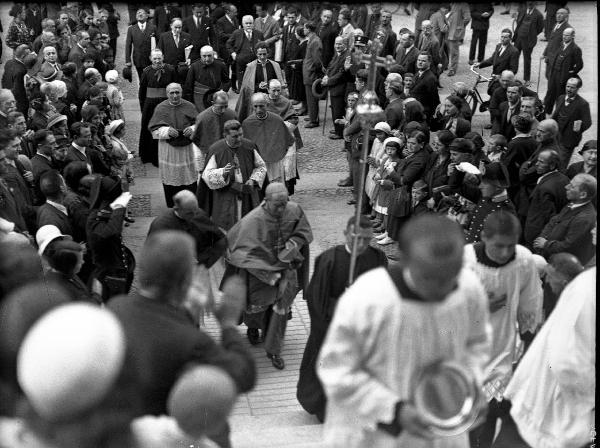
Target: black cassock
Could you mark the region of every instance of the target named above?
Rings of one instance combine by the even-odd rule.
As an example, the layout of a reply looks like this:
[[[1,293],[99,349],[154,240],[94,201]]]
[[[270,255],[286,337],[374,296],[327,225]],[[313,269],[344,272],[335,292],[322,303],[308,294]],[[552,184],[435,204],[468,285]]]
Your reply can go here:
[[[315,414],[320,421],[324,420],[326,397],[316,371],[317,358],[333,316],[339,298],[347,288],[350,263],[350,254],[344,245],[339,245],[327,250],[316,258],[314,272],[309,285],[304,293],[304,297],[307,302],[311,323],[311,329],[300,368],[300,373],[297,388],[297,399],[304,409],[311,414]],[[357,259],[354,278],[374,268],[387,266],[387,259],[384,253],[379,249],[369,246]]]

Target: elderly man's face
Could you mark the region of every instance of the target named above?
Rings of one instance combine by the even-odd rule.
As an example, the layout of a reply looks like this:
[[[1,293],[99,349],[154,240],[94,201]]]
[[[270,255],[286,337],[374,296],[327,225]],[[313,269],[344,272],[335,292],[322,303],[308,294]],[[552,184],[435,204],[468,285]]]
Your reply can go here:
[[[177,36],[179,36],[182,30],[182,22],[178,20],[175,20],[171,25],[171,29],[173,34]]]
[[[217,113],[222,113],[228,106],[228,101],[226,97],[222,96],[216,96],[218,97],[214,100],[213,105],[214,108]]]
[[[526,100],[524,101],[522,100],[520,108],[520,113],[527,113],[531,115],[533,117],[535,114],[535,105],[534,101]]]
[[[335,39],[334,47],[336,52],[340,53],[344,51],[345,51],[346,47],[345,48],[344,40],[341,38],[339,37]]]
[[[568,12],[564,9],[560,8],[556,13],[556,21],[557,23],[561,23],[567,19],[568,17]]]
[[[246,31],[252,31],[254,27],[254,20],[252,17],[248,17],[244,19],[242,23],[245,32]]]
[[[253,102],[253,109],[255,113],[258,117],[263,117],[266,115],[267,109],[267,105],[266,101],[262,100],[257,100]]]
[[[566,31],[564,32],[563,33],[563,43],[566,44],[567,44],[574,40],[575,34],[575,32],[573,31]]]
[[[272,215],[277,218],[281,218],[284,213],[289,199],[287,193],[277,193],[269,195],[265,199],[265,207],[268,212]]]
[[[178,216],[184,220],[189,221],[195,217],[198,210],[198,205],[191,201],[183,201],[183,203],[179,205],[175,204],[174,209],[177,213]]]
[[[566,193],[566,197],[569,202],[574,202],[578,201],[582,199],[582,194],[583,192],[581,187],[582,183],[580,178],[576,175],[565,187]]]
[[[566,86],[565,90],[568,97],[572,98],[578,93],[579,87],[578,81],[575,79],[569,79],[566,84]]]
[[[214,51],[207,51],[205,50],[201,52],[201,62],[205,65],[209,65],[213,64],[214,60]]]
[[[47,62],[54,63],[57,61],[57,54],[56,50],[52,47],[48,48],[49,49],[44,50],[44,58]]]
[[[81,38],[79,41],[80,46],[84,48],[86,48],[89,46],[90,42],[90,37],[88,33],[87,32],[81,34]]]
[[[324,10],[321,15],[321,22],[326,25],[330,23],[331,23],[333,15],[331,10]]]
[[[502,75],[500,79],[500,83],[503,88],[507,90],[508,84],[512,81],[512,77],[506,76],[507,75]]]
[[[429,24],[424,26],[423,26],[422,30],[424,35],[426,36],[430,36],[432,34],[433,30],[433,26]]]
[[[542,152],[538,157],[535,165],[537,173],[541,175],[546,173],[550,171],[554,168],[551,164],[551,157],[549,153]]]
[[[151,60],[152,64],[156,66],[161,65],[164,59],[164,56],[160,53],[152,53],[151,58]]]
[[[266,48],[261,48],[256,51],[257,58],[260,63],[264,63],[267,61],[268,57],[268,52]]]
[[[268,92],[270,97],[274,100],[280,99],[282,87],[279,83],[270,83],[269,85]]]
[[[8,94],[1,100],[0,101],[0,111],[4,113],[5,115],[16,110],[16,101],[12,92]]]
[[[174,105],[178,105],[181,101],[182,97],[182,91],[180,87],[172,87],[167,91],[167,95],[170,103]]]
[[[547,126],[539,125],[536,130],[535,139],[538,143],[543,143],[551,141],[553,137],[552,133],[553,132],[546,127]]]

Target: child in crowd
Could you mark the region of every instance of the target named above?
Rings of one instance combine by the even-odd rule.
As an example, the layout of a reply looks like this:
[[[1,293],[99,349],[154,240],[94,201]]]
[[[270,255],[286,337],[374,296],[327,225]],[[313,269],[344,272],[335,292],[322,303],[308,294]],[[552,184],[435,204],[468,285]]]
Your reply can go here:
[[[385,122],[378,122],[374,128],[376,137],[373,143],[370,154],[367,159],[367,163],[369,167],[365,184],[365,193],[369,199],[372,209],[370,218],[374,227],[380,227],[383,223],[383,215],[375,210],[376,198],[381,185],[373,179],[385,155],[385,148],[383,144],[386,138],[391,137],[391,128],[389,124]]]
[[[374,233],[380,233],[374,237],[379,241],[386,241],[390,239],[386,230],[388,218],[388,207],[391,197],[391,192],[394,187],[394,183],[389,178],[392,173],[396,171],[401,160],[400,156],[405,143],[401,138],[395,137],[389,137],[384,141],[383,145],[385,149],[385,154],[378,170],[374,177],[374,181],[380,185],[380,188],[377,196],[376,203],[374,207],[377,212],[383,216],[382,224],[374,229]]]
[[[133,153],[129,151],[122,139],[126,133],[124,120],[118,119],[110,122],[106,129],[106,136],[111,146],[110,156],[111,160],[111,174],[118,176],[121,181],[121,187],[123,192],[129,191],[129,185],[133,183],[133,173],[130,167],[130,162],[134,157]],[[125,221],[126,226],[135,221],[126,214]]]
[[[420,179],[413,184],[411,194],[412,199],[411,208],[411,217],[417,216],[431,212],[427,205],[427,200],[429,199],[428,190],[428,184],[424,180]]]
[[[506,137],[501,134],[495,134],[489,137],[488,143],[486,147],[486,155],[490,162],[501,162],[504,154],[507,152],[507,142]]]
[[[124,100],[122,92],[119,86],[119,76],[117,70],[110,70],[106,73],[105,77],[107,85],[106,96],[111,107],[111,120],[124,120],[123,105]]]

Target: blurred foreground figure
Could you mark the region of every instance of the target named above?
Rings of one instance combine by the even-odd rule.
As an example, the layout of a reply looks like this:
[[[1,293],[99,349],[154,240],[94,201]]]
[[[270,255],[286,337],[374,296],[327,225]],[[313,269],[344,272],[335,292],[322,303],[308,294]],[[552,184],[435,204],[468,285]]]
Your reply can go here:
[[[470,377],[463,384],[472,384],[473,416],[486,405],[480,394],[483,370],[489,359],[491,340],[488,305],[483,287],[475,274],[462,266],[464,238],[461,228],[444,217],[424,215],[408,222],[403,228],[400,239],[403,267],[379,268],[363,274],[341,297],[319,357],[317,372],[327,395],[328,402],[324,432],[326,445],[333,447],[413,448],[448,447],[465,448],[469,446],[467,427],[455,428],[454,435],[442,436],[440,431],[435,431],[429,414],[444,415],[440,420],[454,414],[464,401],[463,391],[439,366],[453,361],[464,367],[463,378]],[[429,381],[424,384],[422,378],[429,375]],[[441,374],[428,375],[432,370]]]
[[[596,276],[596,266],[585,271],[573,280],[563,291],[554,310],[550,315],[519,364],[505,393],[505,397],[511,400],[512,406],[510,413],[513,420],[504,423],[493,448],[562,447],[583,447],[592,440],[595,417],[595,398]]]

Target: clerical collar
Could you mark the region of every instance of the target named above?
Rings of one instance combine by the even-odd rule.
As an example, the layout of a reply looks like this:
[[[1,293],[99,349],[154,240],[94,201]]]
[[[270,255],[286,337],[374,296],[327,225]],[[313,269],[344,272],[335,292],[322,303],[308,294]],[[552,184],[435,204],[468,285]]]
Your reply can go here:
[[[65,206],[61,204],[47,199],[46,202],[48,204],[54,207],[67,216],[68,216],[68,212],[66,207]]]
[[[261,117],[256,114],[255,113],[256,118],[260,119],[261,120],[265,120],[267,118],[268,114],[266,114],[262,117]]]
[[[490,258],[486,252],[485,245],[482,240],[478,242],[473,244],[474,251],[478,262],[486,266],[494,268],[499,268],[507,265],[515,259],[516,255],[516,250],[513,254],[505,263],[500,264]]]
[[[581,203],[569,203],[568,205],[570,209],[574,209],[585,205],[590,202],[589,200]]]

